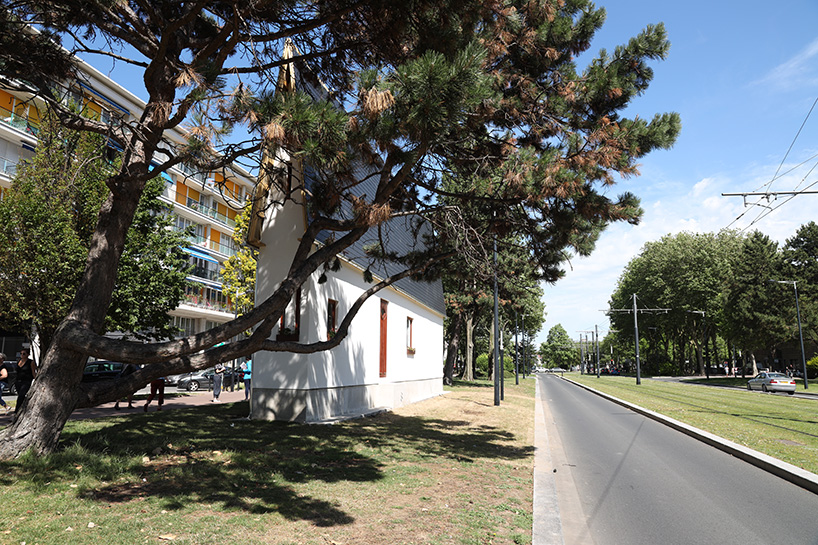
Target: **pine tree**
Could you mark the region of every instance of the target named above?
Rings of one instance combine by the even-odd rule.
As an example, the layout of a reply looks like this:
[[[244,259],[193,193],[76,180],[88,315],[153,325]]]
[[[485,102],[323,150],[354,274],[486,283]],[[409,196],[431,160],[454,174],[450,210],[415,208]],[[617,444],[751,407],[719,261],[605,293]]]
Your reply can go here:
[[[335,339],[310,345],[290,345],[270,339],[270,332],[300,284],[363,236],[396,217],[414,216],[412,232],[424,243],[404,255],[389,247],[374,248],[370,258],[405,266],[403,270],[366,291],[364,298],[404,277],[439,278],[442,265],[470,236],[485,247],[494,236],[514,235],[543,279],[557,280],[567,252],[588,253],[601,230],[612,221],[638,222],[641,212],[637,197],[627,193],[612,199],[607,194],[619,176],[635,176],[637,161],[652,150],[672,146],[680,127],[677,114],[656,115],[650,122],[622,115],[629,102],[645,91],[653,75],[648,63],[666,56],[669,45],[662,25],[651,26],[611,54],[603,52],[582,71],[574,59],[588,48],[605,15],[587,0],[490,3],[478,0],[408,1],[397,8],[384,0],[334,0],[321,3],[220,1],[194,3],[160,0],[151,2],[87,0],[26,0],[3,4],[0,72],[12,85],[53,106],[66,126],[105,135],[128,151],[121,166],[105,180],[109,191],[98,215],[75,299],[57,330],[24,413],[3,435],[0,457],[15,456],[30,448],[40,454],[53,449],[65,420],[75,407],[101,402],[124,394],[127,384],[80,387],[82,366],[88,354],[147,365],[135,381],[203,367],[262,350],[325,351],[340,342],[362,300],[342,319]],[[287,275],[269,299],[233,321],[197,335],[165,343],[128,343],[103,337],[127,235],[148,179],[183,162],[202,172],[213,172],[241,160],[258,161],[261,150],[279,149],[311,166],[317,177],[308,209],[309,224]],[[111,126],[65,109],[54,82],[71,83],[73,52],[116,57],[144,70],[146,105],[143,115],[121,126]],[[277,69],[289,63],[298,63],[305,78],[332,91],[324,100],[302,92],[276,93]],[[355,162],[376,166],[378,189],[364,196],[355,190]],[[191,139],[168,155],[165,135],[189,123]],[[485,210],[447,227],[452,207],[479,203]],[[442,180],[447,173],[475,182],[449,195]],[[94,38],[106,47],[87,46],[84,39],[70,40],[71,51],[56,47],[64,36]],[[232,142],[229,132],[238,124],[247,131],[247,140]],[[335,237],[315,250],[318,234],[329,230]],[[282,59],[285,39],[294,45],[295,58]],[[274,179],[286,195],[306,188],[286,186]],[[254,335],[227,343],[250,328]],[[28,23],[36,24],[39,34],[26,31]],[[336,212],[348,209],[354,213],[343,218]]]

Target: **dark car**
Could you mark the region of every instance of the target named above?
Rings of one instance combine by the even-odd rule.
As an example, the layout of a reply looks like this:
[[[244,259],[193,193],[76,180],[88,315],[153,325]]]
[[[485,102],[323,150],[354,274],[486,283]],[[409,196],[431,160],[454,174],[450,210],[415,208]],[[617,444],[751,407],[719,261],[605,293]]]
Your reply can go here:
[[[5,385],[2,391],[3,394],[7,394],[16,395],[17,392],[15,383],[16,375],[16,361],[8,360],[2,362],[2,366],[6,368],[8,375],[7,379],[4,381]]]
[[[87,364],[83,373],[82,382],[96,382],[106,380],[110,380],[118,378],[121,374],[124,364],[120,362],[116,362],[101,360],[97,360]]]
[[[212,389],[212,377],[215,372],[214,369],[206,369],[208,370],[198,371],[181,376],[177,383],[177,388],[181,390],[194,391],[202,389]]]

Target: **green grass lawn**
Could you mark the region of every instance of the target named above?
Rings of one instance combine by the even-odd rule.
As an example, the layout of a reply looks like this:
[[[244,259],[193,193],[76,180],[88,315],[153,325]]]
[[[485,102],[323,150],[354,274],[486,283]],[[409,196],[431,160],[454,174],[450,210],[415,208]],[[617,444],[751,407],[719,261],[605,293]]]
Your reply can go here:
[[[641,385],[636,385],[635,378],[610,376],[597,377],[572,373],[566,377],[619,398],[670,417],[818,474],[818,400],[800,399],[783,394],[765,394],[738,389],[707,387],[699,384],[668,382],[643,379]],[[735,380],[740,387],[746,387],[746,379],[710,379],[710,384]]]
[[[500,407],[493,407],[493,390],[483,384],[455,386],[448,394],[378,416],[329,425],[308,425],[247,421],[247,403],[225,404],[170,411],[119,415],[99,420],[69,421],[56,454],[0,463],[0,501],[4,507],[0,523],[0,544],[129,545],[144,543],[313,545],[342,544],[530,544],[532,519],[534,379],[515,386],[506,382],[506,399]]]

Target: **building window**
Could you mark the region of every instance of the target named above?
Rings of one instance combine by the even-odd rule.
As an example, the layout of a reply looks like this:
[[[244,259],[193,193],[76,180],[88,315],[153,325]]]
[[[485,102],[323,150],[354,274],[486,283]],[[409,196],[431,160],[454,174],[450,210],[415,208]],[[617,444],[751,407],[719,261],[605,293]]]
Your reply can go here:
[[[407,316],[406,329],[406,340],[407,354],[411,355],[415,354],[415,349],[413,343],[413,318]]]
[[[294,318],[291,326],[285,319],[287,312],[282,315],[279,325],[279,331],[275,340],[282,341],[298,341],[300,333],[300,317],[301,309],[300,305],[301,297],[301,288],[299,287],[296,292],[294,303]]]
[[[173,325],[180,330],[179,336],[188,336],[192,335],[196,333],[196,318],[181,317],[175,316],[173,318]]]
[[[190,241],[195,244],[200,244],[205,242],[205,226],[192,221],[186,218],[176,215],[176,230],[183,232],[189,229],[190,231]]]
[[[338,302],[332,299],[328,299],[327,308],[327,339],[329,340],[333,338],[336,332],[337,324],[337,308]]]

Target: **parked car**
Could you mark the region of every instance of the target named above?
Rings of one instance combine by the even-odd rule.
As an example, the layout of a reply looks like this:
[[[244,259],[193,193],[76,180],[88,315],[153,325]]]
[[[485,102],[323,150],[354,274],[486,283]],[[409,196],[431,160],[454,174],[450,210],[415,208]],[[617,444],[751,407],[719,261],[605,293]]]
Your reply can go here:
[[[203,389],[212,389],[212,377],[215,372],[212,368],[183,375],[178,379],[177,386],[178,390],[196,391]]]
[[[2,362],[2,366],[5,367],[8,373],[8,376],[5,382],[6,386],[3,388],[2,393],[5,394],[15,395],[17,394],[15,382],[16,376],[16,361],[11,360],[7,360]]]
[[[180,379],[184,377],[188,376],[192,373],[184,373],[180,374],[170,375],[165,378],[165,386],[177,386]]]
[[[120,362],[115,362],[103,360],[96,360],[98,361],[89,362],[86,366],[83,373],[82,382],[95,382],[115,379],[119,377],[122,371],[124,364]]]
[[[748,390],[758,389],[765,392],[770,391],[776,391],[785,392],[791,395],[795,393],[796,383],[793,379],[782,373],[762,371],[752,379],[748,380],[747,385]]]
[[[212,390],[213,386],[213,376],[215,372],[214,368],[204,370],[183,375],[178,379],[177,386],[178,390],[196,391],[202,389]],[[240,383],[244,374],[240,369],[236,369],[234,374],[232,369],[226,367],[223,380],[223,388],[228,388],[232,385]]]

